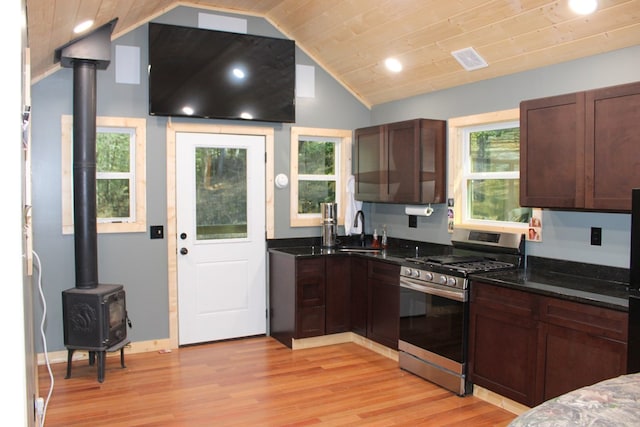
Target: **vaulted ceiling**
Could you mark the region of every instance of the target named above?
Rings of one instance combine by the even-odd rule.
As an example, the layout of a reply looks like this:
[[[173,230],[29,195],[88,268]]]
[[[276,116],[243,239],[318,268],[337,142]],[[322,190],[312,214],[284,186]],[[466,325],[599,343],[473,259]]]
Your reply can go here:
[[[32,80],[37,81],[55,71],[59,65],[53,62],[53,51],[78,36],[71,30],[81,20],[94,19],[97,26],[119,18],[113,34],[114,39],[178,6],[190,6],[219,11],[236,12],[265,18],[287,36],[366,105],[371,106],[395,100],[640,44],[640,0],[599,0],[598,10],[590,15],[578,15],[568,9],[567,0],[235,0],[27,0],[28,24]],[[467,72],[450,53],[471,46],[489,65],[485,67]],[[385,69],[384,60],[392,55],[404,64],[403,72],[393,74]]]

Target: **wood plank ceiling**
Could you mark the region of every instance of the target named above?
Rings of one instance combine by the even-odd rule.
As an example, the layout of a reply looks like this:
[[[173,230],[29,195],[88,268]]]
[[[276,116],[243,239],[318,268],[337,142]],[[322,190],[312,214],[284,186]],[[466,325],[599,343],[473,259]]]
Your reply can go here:
[[[391,101],[482,80],[536,68],[640,44],[640,0],[599,0],[597,12],[582,17],[569,10],[568,0],[237,0],[27,0],[28,24],[32,79],[37,81],[58,69],[58,65],[53,63],[53,51],[76,37],[71,30],[77,23],[86,19],[94,19],[97,27],[117,17],[118,22],[113,34],[114,39],[179,5],[234,12],[263,17],[278,28],[369,107]],[[453,57],[450,52],[472,46],[488,63],[488,67],[467,72]],[[391,55],[404,63],[404,70],[396,75],[384,69],[384,59]]]

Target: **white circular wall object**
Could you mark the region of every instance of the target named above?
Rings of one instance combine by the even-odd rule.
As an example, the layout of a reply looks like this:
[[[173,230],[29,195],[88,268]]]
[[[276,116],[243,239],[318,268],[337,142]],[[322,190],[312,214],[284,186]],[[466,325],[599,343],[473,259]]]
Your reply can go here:
[[[281,173],[275,177],[275,183],[276,187],[282,189],[282,188],[286,188],[288,184],[288,178],[285,174]]]

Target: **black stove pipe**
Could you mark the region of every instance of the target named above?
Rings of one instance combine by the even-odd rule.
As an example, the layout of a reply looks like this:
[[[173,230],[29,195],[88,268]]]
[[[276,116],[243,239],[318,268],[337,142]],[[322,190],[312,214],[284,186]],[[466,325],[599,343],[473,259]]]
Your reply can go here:
[[[76,60],[73,66],[73,177],[74,203],[74,227],[75,251],[76,288],[85,289],[98,288],[97,242],[96,169],[96,78],[97,65],[94,61],[88,61]]]

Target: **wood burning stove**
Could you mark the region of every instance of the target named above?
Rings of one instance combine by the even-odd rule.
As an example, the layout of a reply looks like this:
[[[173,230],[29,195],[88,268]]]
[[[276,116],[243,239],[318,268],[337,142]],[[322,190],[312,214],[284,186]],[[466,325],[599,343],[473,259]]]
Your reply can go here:
[[[103,284],[95,288],[89,289],[74,288],[63,291],[64,342],[69,347],[82,348],[90,350],[100,351],[105,350],[119,343],[127,337],[126,328],[126,309],[125,292],[122,285],[111,285]]]
[[[126,327],[128,322],[126,307],[125,292],[122,285],[102,284],[96,287],[88,289],[74,288],[63,291],[62,296],[63,301],[64,341],[68,351],[67,378],[71,377],[71,365],[74,351],[79,349],[89,351],[89,364],[94,365],[96,354],[98,358],[98,381],[103,383],[104,377],[106,352],[110,352],[120,350],[121,365],[124,369],[124,346],[128,344]]]
[[[105,353],[120,350],[121,364],[124,368],[124,346],[128,344],[126,327],[129,323],[126,310],[125,293],[122,285],[99,284],[97,262],[96,165],[96,72],[107,68],[110,62],[111,44],[110,38],[117,18],[90,33],[55,50],[54,59],[64,67],[73,68],[73,177],[74,199],[74,231],[76,287],[63,291],[63,307],[64,339],[68,352],[67,378],[70,377],[73,352],[79,349],[89,351],[89,361],[92,366],[98,355],[98,381],[103,382]]]

